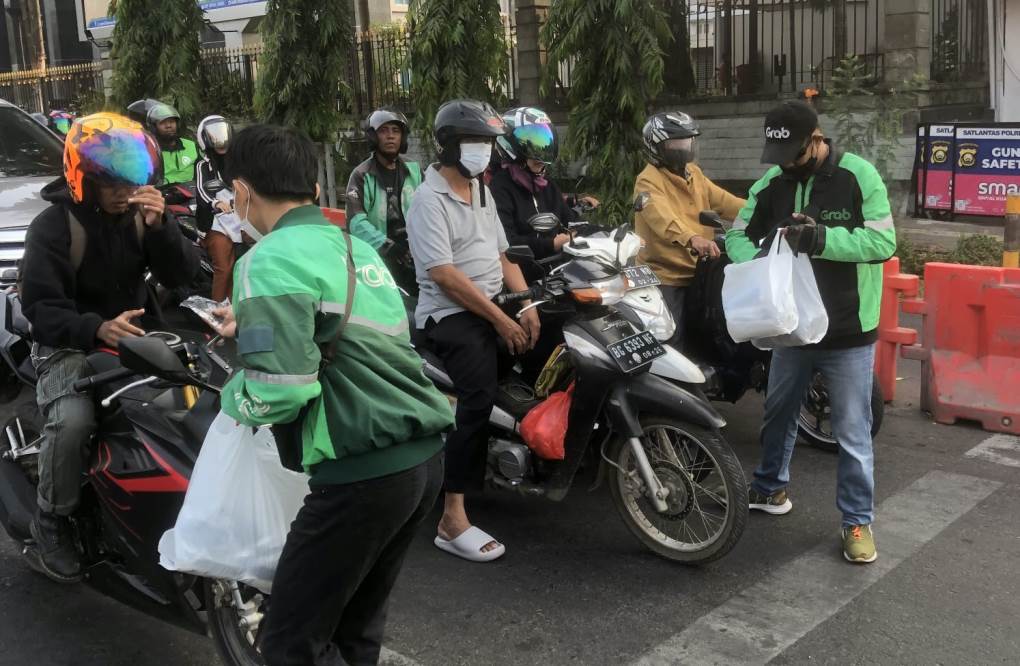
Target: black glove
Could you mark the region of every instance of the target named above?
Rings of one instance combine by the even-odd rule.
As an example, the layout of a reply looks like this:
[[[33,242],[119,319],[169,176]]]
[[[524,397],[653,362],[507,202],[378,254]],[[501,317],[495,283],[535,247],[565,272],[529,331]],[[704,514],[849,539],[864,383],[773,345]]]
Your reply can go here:
[[[786,227],[784,235],[795,255],[803,252],[811,256],[817,256],[824,250],[825,242],[825,228],[816,224],[812,218],[800,215],[793,218],[793,222]]]

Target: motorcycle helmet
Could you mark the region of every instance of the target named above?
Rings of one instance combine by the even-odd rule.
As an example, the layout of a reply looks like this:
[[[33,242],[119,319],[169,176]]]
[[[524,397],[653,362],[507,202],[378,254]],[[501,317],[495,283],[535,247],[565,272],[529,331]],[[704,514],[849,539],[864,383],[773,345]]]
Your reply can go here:
[[[687,165],[695,159],[694,138],[700,135],[700,129],[692,117],[681,111],[656,113],[650,117],[643,128],[643,146],[647,161],[657,167],[664,167],[679,175],[683,175]],[[679,149],[667,148],[666,143],[676,139],[690,139],[689,147]]]
[[[150,132],[155,133],[158,137],[158,124],[169,119],[176,119],[180,125],[180,115],[175,108],[167,104],[161,102],[154,105],[147,111],[146,118],[146,125]]]
[[[158,100],[148,98],[135,101],[126,107],[128,117],[138,123],[144,126],[147,124],[147,120],[148,112],[155,106],[162,103]]]
[[[408,151],[409,124],[407,118],[400,112],[388,109],[381,108],[374,111],[365,122],[365,132],[371,148],[374,153],[378,148],[378,137],[377,132],[384,125],[390,123],[398,124],[402,131],[402,136],[399,150],[399,154],[404,154]]]
[[[227,150],[233,134],[232,125],[221,115],[210,115],[203,119],[199,124],[196,135],[196,140],[199,148],[207,158],[212,159],[221,158],[223,153]]]
[[[74,121],[75,116],[72,114],[63,110],[52,110],[48,115],[48,121],[47,126],[54,131],[65,137]]]
[[[502,117],[507,129],[507,135],[497,138],[497,144],[504,155],[514,162],[523,162],[530,159],[538,161],[548,165],[555,161],[558,153],[558,143],[556,131],[549,116],[538,108],[522,107],[509,110]]]
[[[463,172],[463,168],[460,164],[460,143],[462,139],[469,137],[496,138],[504,135],[506,131],[503,121],[489,103],[466,99],[457,99],[445,103],[438,109],[434,122],[434,139],[440,162],[443,166],[455,166]]]
[[[121,115],[105,112],[77,119],[72,124],[65,139],[64,162],[64,174],[73,200],[77,203],[85,201],[86,179],[99,184],[140,186],[157,184],[162,178],[162,162],[160,150],[154,138],[139,124]]]

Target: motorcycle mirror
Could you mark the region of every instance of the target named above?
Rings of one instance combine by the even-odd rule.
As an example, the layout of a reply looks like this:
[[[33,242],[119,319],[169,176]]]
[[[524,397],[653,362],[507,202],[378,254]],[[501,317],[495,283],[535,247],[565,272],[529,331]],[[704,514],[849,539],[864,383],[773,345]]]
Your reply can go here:
[[[153,375],[173,381],[185,381],[188,377],[188,372],[181,360],[164,339],[157,337],[143,337],[122,338],[119,342],[118,350],[121,363],[124,367],[142,374]]]
[[[634,212],[641,212],[647,206],[651,199],[651,195],[647,192],[640,192],[635,198],[633,204],[633,208]]]
[[[553,213],[539,213],[529,218],[527,224],[537,233],[549,233],[557,231],[561,228],[561,222],[557,215]]]
[[[699,218],[700,225],[721,229],[723,228],[723,224],[721,216],[714,211],[708,210],[700,211]]]
[[[509,247],[505,253],[508,260],[512,263],[517,265],[529,262],[534,262],[535,258],[533,250],[529,246],[523,245]]]
[[[624,223],[619,227],[614,234],[613,238],[614,242],[618,244],[622,242],[630,231],[630,223]]]

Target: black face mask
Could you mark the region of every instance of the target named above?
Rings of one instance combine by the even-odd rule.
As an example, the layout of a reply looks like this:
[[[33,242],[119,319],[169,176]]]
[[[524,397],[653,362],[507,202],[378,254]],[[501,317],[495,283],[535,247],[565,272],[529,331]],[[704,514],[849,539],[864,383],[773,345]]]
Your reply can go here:
[[[789,167],[781,166],[782,173],[800,180],[805,180],[811,176],[814,172],[818,162],[817,157],[811,157],[807,162]]]
[[[663,162],[667,169],[677,175],[686,176],[686,167],[694,160],[693,151],[686,149],[675,149],[673,150],[667,150],[663,151]]]

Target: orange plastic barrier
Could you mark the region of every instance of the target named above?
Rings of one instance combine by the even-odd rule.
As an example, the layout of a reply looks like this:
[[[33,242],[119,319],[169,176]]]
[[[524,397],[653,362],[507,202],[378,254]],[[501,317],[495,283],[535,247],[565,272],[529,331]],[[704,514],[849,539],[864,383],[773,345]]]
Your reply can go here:
[[[931,413],[937,422],[951,424],[960,419],[979,421],[986,430],[1020,434],[1020,269],[930,263],[925,266],[925,299],[904,300],[904,312],[921,314],[924,318],[922,344],[901,348],[903,357],[923,361],[921,408]]]
[[[898,351],[899,345],[914,345],[917,341],[917,331],[899,325],[900,297],[908,298],[918,296],[919,276],[900,273],[900,259],[894,256],[883,265],[883,289],[875,359],[875,373],[879,381],[885,402],[890,402],[895,398]]]
[[[346,228],[347,224],[347,218],[344,210],[325,207],[321,209],[326,218],[336,225],[341,228]]]

